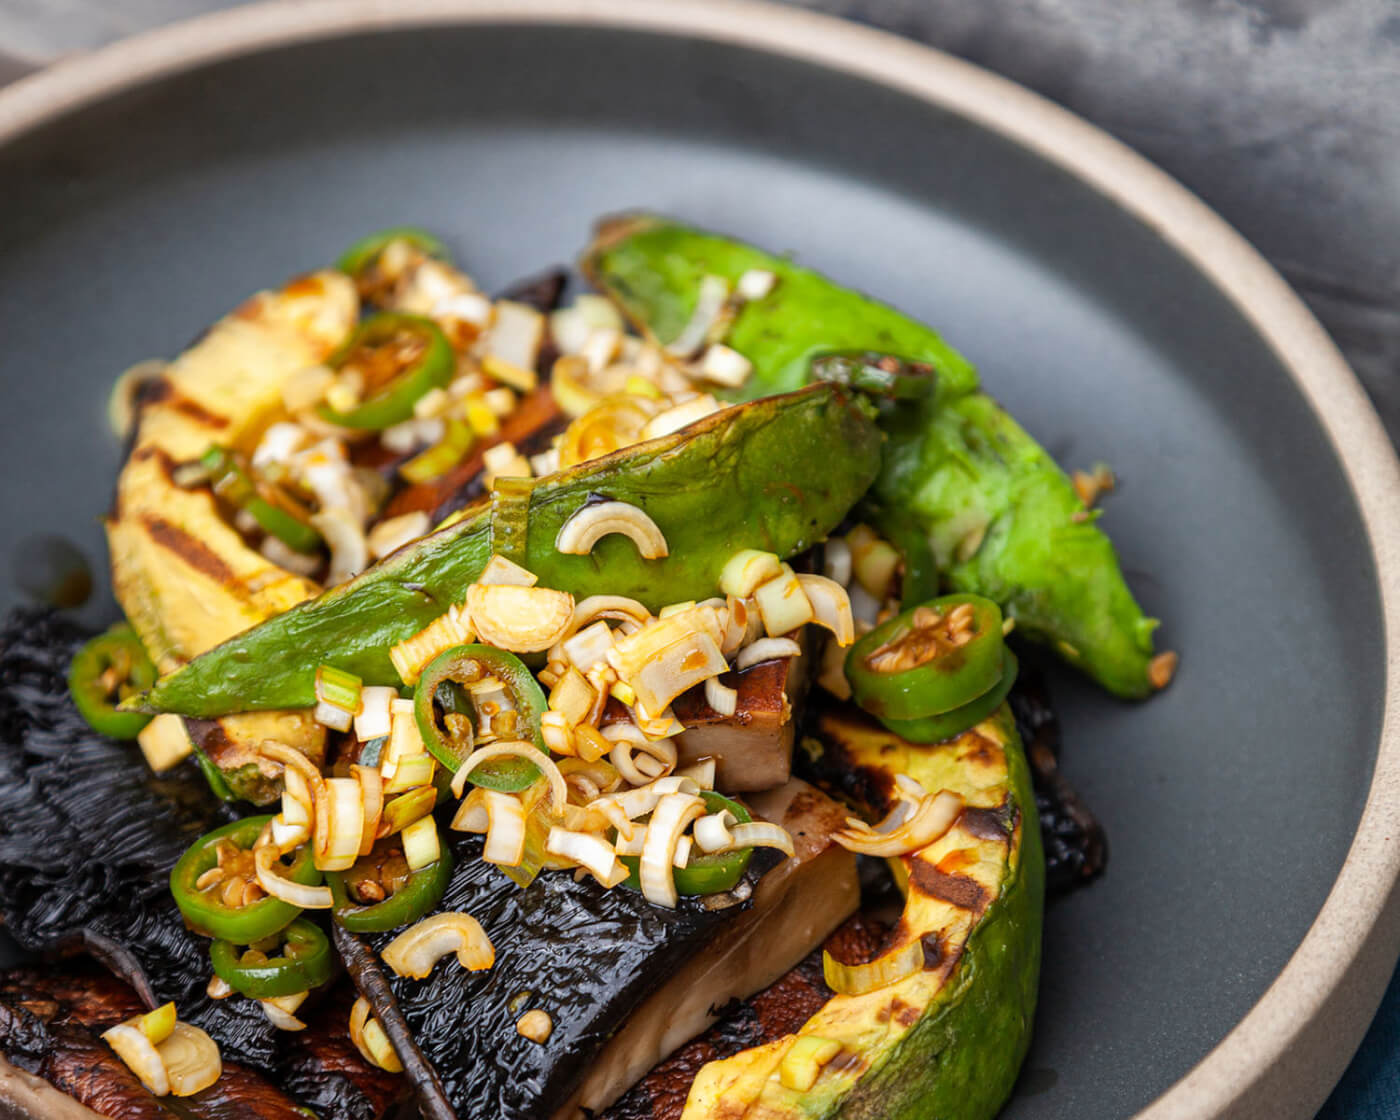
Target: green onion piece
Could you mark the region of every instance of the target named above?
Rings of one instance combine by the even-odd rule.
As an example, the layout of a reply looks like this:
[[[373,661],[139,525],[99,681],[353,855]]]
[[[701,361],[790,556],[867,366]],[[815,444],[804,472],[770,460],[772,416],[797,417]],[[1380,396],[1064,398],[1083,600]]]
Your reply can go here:
[[[519,564],[525,564],[530,498],[536,480],[531,478],[503,477],[496,479],[492,486],[490,520],[492,552]]]
[[[406,481],[415,484],[426,483],[444,475],[459,463],[470,451],[475,442],[475,434],[465,422],[456,418],[447,419],[443,438],[436,444],[420,453],[400,466],[399,472]]]
[[[317,668],[315,687],[315,692],[318,702],[327,704],[354,715],[360,710],[362,682],[358,676],[325,664]]]

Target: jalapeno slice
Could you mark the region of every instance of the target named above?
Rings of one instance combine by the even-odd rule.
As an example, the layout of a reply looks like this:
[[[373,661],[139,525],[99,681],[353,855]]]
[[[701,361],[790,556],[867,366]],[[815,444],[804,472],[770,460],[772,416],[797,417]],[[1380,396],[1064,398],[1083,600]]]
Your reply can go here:
[[[1014,684],[1019,670],[1017,659],[1009,649],[1004,649],[1002,676],[992,689],[964,705],[945,713],[911,720],[881,719],[882,724],[891,731],[910,742],[933,743],[951,739],[988,718],[1002,705]]]
[[[243,949],[230,940],[218,939],[211,944],[210,955],[214,973],[242,995],[256,999],[272,999],[310,990],[328,982],[334,974],[333,959],[328,938],[317,925],[298,917],[271,939],[280,944],[281,955],[268,956],[275,946],[264,948],[262,943]]]
[[[484,719],[490,718],[492,732],[498,739],[521,739],[532,742],[542,753],[548,755],[539,724],[547,706],[547,698],[527,667],[513,654],[480,644],[468,644],[445,651],[423,668],[414,696],[416,722],[428,751],[454,773],[473,749]],[[470,773],[471,783],[501,792],[520,792],[540,778],[539,768],[520,758],[500,758],[487,761]]]
[[[434,909],[440,901],[450,879],[453,864],[449,848],[443,844],[439,860],[415,871],[408,870],[399,845],[382,843],[347,872],[331,872],[327,877],[334,901],[334,920],[353,933],[384,932],[411,924]],[[371,902],[356,901],[357,893],[362,899],[368,894],[380,894],[381,899]]]
[[[685,867],[674,869],[674,881],[678,895],[697,896],[715,894],[732,889],[741,879],[748,867],[753,851],[751,847],[730,852],[707,854],[692,846],[691,855]],[[708,813],[712,814],[727,810],[734,815],[738,823],[748,823],[753,819],[744,806],[718,793],[707,791],[701,793]],[[639,856],[623,856],[619,859],[629,870],[629,876],[624,882],[629,887],[640,890]]]
[[[297,906],[267,895],[245,906],[233,900],[233,883],[254,881],[253,846],[272,816],[262,815],[238,820],[202,836],[180,857],[170,875],[171,892],[188,926],[198,933],[245,946],[285,929],[301,912]],[[298,884],[315,885],[321,881],[321,873],[315,868],[310,845],[297,849],[291,865],[279,873]],[[225,872],[220,876],[210,875],[216,868]]]
[[[906,611],[874,628],[852,646],[844,666],[855,702],[877,718],[907,720],[940,714],[961,707],[991,689],[1001,677],[1003,642],[1001,610],[995,602],[975,595],[961,594],[936,598]]]
[[[68,683],[71,696],[78,711],[93,730],[116,739],[135,739],[152,717],[145,713],[118,711],[117,705],[132,694],[149,688],[155,681],[157,671],[132,627],[123,621],[82,645],[70,664]]]
[[[256,476],[241,457],[225,448],[216,445],[211,447],[200,459],[216,495],[251,516],[262,530],[297,552],[314,553],[322,546],[322,536],[310,523],[310,511],[278,485]]]
[[[931,365],[884,353],[868,351],[846,351],[817,355],[812,358],[809,366],[812,379],[831,381],[868,394],[890,400],[913,400],[931,395],[938,379]]]
[[[320,417],[341,427],[363,430],[380,430],[412,418],[414,404],[431,389],[446,386],[455,372],[455,357],[451,345],[439,327],[428,318],[398,313],[383,312],[366,319],[327,363],[338,372],[354,371],[362,381],[360,404],[340,412],[325,403],[318,408]]]
[[[450,255],[442,242],[428,232],[417,227],[402,226],[388,228],[371,233],[352,244],[337,261],[337,269],[356,279],[368,268],[373,265],[388,246],[397,241],[402,241],[427,256],[445,259]]]

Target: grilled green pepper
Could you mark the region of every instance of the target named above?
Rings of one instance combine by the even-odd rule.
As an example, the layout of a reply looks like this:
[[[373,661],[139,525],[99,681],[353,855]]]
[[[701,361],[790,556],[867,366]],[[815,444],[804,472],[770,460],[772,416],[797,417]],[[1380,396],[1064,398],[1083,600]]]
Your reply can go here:
[[[255,999],[271,999],[297,994],[328,983],[335,971],[328,939],[317,925],[298,917],[274,936],[283,949],[281,955],[270,957],[258,945],[243,951],[231,940],[217,939],[211,944],[210,955],[214,973],[240,994]]]
[[[116,704],[133,693],[149,687],[155,681],[155,668],[132,627],[126,623],[118,623],[83,645],[73,657],[68,678],[70,694],[80,715],[98,733],[117,739],[135,739],[151,718],[138,712],[118,711]]]
[[[724,341],[751,361],[754,373],[738,393],[749,398],[793,388],[810,377],[810,364],[828,351],[876,351],[932,366],[938,384],[929,396],[882,410],[881,421],[890,438],[868,512],[878,529],[910,547],[905,564],[917,568],[930,554],[949,588],[994,598],[1024,634],[1046,642],[1118,696],[1143,697],[1166,681],[1160,666],[1153,670],[1153,619],[1145,617],[1125,583],[1115,551],[1063,472],[1021,427],[977,388],[975,369],[931,330],[884,305],[838,286],[818,274],[744,244],[644,215],[605,223],[585,260],[585,271],[643,331],[664,342],[675,338],[692,314],[703,277],[716,274],[734,286],[748,270],[770,271],[779,278],[770,293],[739,308]],[[934,590],[925,577],[914,594],[920,598]]]
[[[244,818],[210,832],[193,843],[172,868],[170,882],[172,895],[188,926],[200,934],[245,945],[268,937],[289,925],[301,912],[298,907],[269,895],[247,905],[230,905],[223,900],[229,878],[248,878],[252,870],[252,849],[263,828],[273,819],[267,815]],[[314,885],[320,882],[321,874],[315,867],[310,845],[296,851],[290,867],[278,872],[297,884]],[[211,883],[204,878],[217,867],[226,873]]]
[[[327,362],[333,370],[357,372],[363,385],[363,400],[355,407],[340,411],[327,404],[317,408],[322,420],[351,429],[380,430],[414,417],[414,404],[430,390],[446,386],[455,373],[455,354],[441,329],[428,318],[385,311],[366,320]]]
[[[444,651],[423,669],[414,694],[415,720],[428,751],[453,773],[472,751],[481,716],[465,687],[493,678],[500,681],[508,698],[511,724],[508,733],[496,730],[498,738],[529,738],[542,753],[549,754],[541,733],[541,719],[549,704],[540,686],[521,660],[511,653],[480,644],[468,644]],[[470,772],[471,783],[505,792],[518,792],[528,788],[541,777],[537,768],[522,758],[490,759]],[[491,715],[493,729],[504,713]],[[437,708],[445,712],[439,720]]]
[[[845,672],[857,704],[880,719],[910,720],[937,715],[962,707],[992,689],[1002,676],[1002,614],[994,602],[975,595],[949,595],[920,604],[875,627],[852,646],[845,660]]]
[[[1018,661],[1010,649],[1002,648],[1001,676],[990,690],[961,706],[940,714],[905,720],[900,720],[878,717],[886,728],[908,741],[918,743],[936,743],[952,738],[992,716],[1005,700],[1015,683],[1019,668]]]
[[[685,429],[544,478],[530,492],[525,565],[547,586],[582,596],[603,592],[635,597],[650,608],[713,595],[724,563],[737,551],[752,547],[791,556],[824,538],[869,486],[878,468],[881,434],[860,403],[839,387],[825,384],[710,415]],[[314,704],[314,674],[320,663],[346,669],[367,683],[398,684],[388,650],[460,602],[489,559],[493,548],[489,507],[477,506],[464,519],[398,551],[354,579],[228,640],[165,677],[139,702],[151,710],[206,716],[260,709],[305,707]],[[553,546],[559,529],[579,508],[599,494],[642,507],[668,538],[669,557],[643,560],[630,540],[615,534],[601,539],[588,556],[560,554]]]
[[[375,851],[363,858],[348,873],[330,872],[326,877],[334,900],[333,913],[335,921],[354,933],[384,932],[412,924],[438,905],[450,880],[453,863],[450,847],[443,845],[438,859],[427,866],[409,872],[405,863],[402,869],[406,876],[387,897],[377,902],[361,904],[352,897],[351,886],[356,879],[363,881],[376,871],[381,887],[385,878],[394,878],[393,868],[388,876],[384,875],[385,864],[395,856],[402,859],[397,840],[382,841]]]

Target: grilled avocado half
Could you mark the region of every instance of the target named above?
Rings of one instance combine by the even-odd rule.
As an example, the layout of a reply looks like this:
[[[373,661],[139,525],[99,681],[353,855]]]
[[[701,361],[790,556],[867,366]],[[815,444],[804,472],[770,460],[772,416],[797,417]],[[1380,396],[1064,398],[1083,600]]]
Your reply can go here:
[[[804,743],[815,771],[829,786],[874,818],[892,805],[896,775],[907,774],[929,790],[948,789],[961,795],[966,806],[950,830],[930,846],[893,861],[907,901],[885,952],[923,941],[924,968],[891,985],[860,995],[836,995],[796,1033],[703,1067],[692,1086],[682,1120],[990,1120],[1007,1099],[1029,1044],[1040,966],[1044,863],[1029,772],[1011,714],[1005,704],[992,717],[949,742],[927,745],[909,743],[850,709],[826,713],[817,724],[818,737]],[[804,1049],[828,1056],[807,1088],[783,1064]]]
[[[214,444],[248,450],[280,412],[282,387],[293,374],[323,360],[347,335],[358,315],[358,297],[348,276],[325,270],[293,281],[278,291],[259,292],[221,320],[173,362],[145,395],[132,448],[118,479],[115,501],[106,525],[115,595],[162,674],[172,672],[203,651],[321,591],[318,584],[281,568],[250,547],[222,515],[208,487],[185,488],[175,482],[178,465],[196,460]],[[324,753],[324,731],[303,710],[228,716],[216,721],[189,721],[188,730],[203,759],[217,766],[232,795],[263,804],[278,796],[273,768],[259,762],[258,745],[269,737],[294,746],[319,762]]]

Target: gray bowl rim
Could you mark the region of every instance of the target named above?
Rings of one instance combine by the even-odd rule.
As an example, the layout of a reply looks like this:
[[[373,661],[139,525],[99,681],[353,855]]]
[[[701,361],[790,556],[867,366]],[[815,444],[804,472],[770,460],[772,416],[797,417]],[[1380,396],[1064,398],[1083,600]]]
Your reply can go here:
[[[1181,184],[1108,134],[1018,84],[933,48],[821,14],[744,0],[271,0],[162,27],[58,63],[0,90],[0,145],[136,86],[218,62],[291,45],[384,31],[472,25],[571,26],[636,31],[729,44],[798,60],[888,87],[996,134],[1063,170],[1144,223],[1210,282],[1266,342],[1317,418],[1354,493],[1372,552],[1385,637],[1386,679],[1383,722],[1367,799],[1346,859],[1318,915],[1288,963],[1245,1017],[1185,1076],[1136,1116],[1140,1120],[1301,1116],[1300,1103],[1320,1100],[1339,1078],[1370,1022],[1400,951],[1400,622],[1400,460],[1365,392],[1335,345],[1295,292],[1246,240]],[[8,1098],[6,1071],[0,1062],[0,1101]]]

